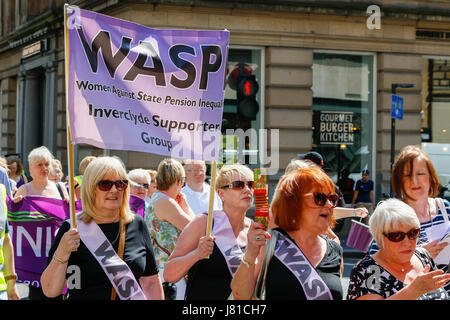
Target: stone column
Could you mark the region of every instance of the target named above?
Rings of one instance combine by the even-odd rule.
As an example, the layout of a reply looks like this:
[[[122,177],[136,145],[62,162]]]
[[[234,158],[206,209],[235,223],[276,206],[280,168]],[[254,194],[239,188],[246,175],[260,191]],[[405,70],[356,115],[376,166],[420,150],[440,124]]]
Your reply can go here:
[[[18,108],[22,107],[22,113],[21,118],[22,122],[18,129],[22,131],[22,142],[21,151],[24,162],[28,163],[26,159],[30,151],[42,144],[42,114],[40,90],[40,80],[38,74],[31,72],[27,72],[25,75],[25,79],[23,83],[23,98],[22,105]]]
[[[384,193],[389,194],[391,173],[390,168],[391,136],[391,109],[392,83],[409,83],[415,86],[410,89],[397,88],[397,95],[404,98],[404,111],[403,120],[396,120],[395,147],[395,156],[405,146],[410,144],[419,145],[421,142],[421,100],[422,77],[421,73],[422,67],[422,57],[419,55],[407,54],[393,54],[383,53],[378,54],[377,109],[376,161],[377,183],[377,194],[379,198]]]
[[[45,94],[44,101],[43,138],[43,142],[52,152],[55,156],[56,148],[56,135],[57,130],[56,125],[57,108],[56,101],[56,81],[57,65],[53,62],[49,62],[45,71]]]

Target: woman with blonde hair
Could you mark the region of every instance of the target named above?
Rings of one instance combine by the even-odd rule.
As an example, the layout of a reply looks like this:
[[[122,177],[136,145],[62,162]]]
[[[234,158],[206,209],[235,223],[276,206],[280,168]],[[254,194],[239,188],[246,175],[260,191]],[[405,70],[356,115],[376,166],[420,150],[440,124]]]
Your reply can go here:
[[[68,221],[62,224],[49,253],[48,265],[41,277],[41,281],[44,294],[49,297],[54,297],[60,294],[67,285],[68,291],[68,299],[79,300],[106,300],[118,298],[123,299],[163,299],[163,293],[149,233],[142,218],[130,212],[129,203],[130,191],[128,185],[127,175],[122,161],[116,157],[99,157],[91,162],[86,169],[81,187],[81,195],[83,212],[77,216],[77,229],[71,227]],[[73,272],[77,272],[78,282],[74,283],[67,280],[71,277]],[[128,289],[118,285],[122,280]]]
[[[207,213],[197,214],[190,224],[184,229],[179,238],[175,249],[166,264],[163,276],[169,281],[177,281],[188,274],[188,279],[185,300],[226,300],[231,293],[230,284],[239,263],[244,260],[243,251],[247,245],[247,233],[252,222],[246,215],[247,211],[253,204],[254,178],[252,170],[245,166],[238,164],[233,165],[224,165],[220,170],[216,180],[215,187],[223,205],[223,210],[213,211],[213,223],[211,235],[205,235],[208,217]]]

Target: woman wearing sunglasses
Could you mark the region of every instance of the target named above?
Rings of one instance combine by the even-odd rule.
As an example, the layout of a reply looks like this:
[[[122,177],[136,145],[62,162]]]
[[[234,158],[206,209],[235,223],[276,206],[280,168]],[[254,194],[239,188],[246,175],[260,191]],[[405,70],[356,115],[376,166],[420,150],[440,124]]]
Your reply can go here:
[[[425,249],[416,246],[420,231],[420,223],[413,208],[398,199],[389,199],[378,204],[376,209],[370,219],[370,231],[380,248],[374,255],[366,255],[353,269],[351,273],[347,299],[370,300],[381,300],[385,299],[394,300],[448,300],[449,296],[443,287],[450,279],[450,275],[437,268],[432,258]]]
[[[131,170],[128,174],[128,178],[130,183],[130,194],[139,198],[143,200],[145,200],[151,181],[150,175],[147,170],[141,169],[133,169],[135,170]]]
[[[185,296],[186,300],[226,300],[231,293],[230,282],[239,265],[247,243],[247,233],[252,221],[246,217],[246,213],[253,203],[253,196],[254,182],[253,173],[248,167],[238,164],[224,165],[219,172],[216,180],[215,187],[222,202],[223,210],[213,211],[213,228],[210,236],[205,235],[207,224],[207,213],[198,214],[181,234],[176,246],[165,267],[164,277],[170,281],[176,281],[188,274],[188,282]]]
[[[403,148],[395,160],[392,171],[391,179],[392,189],[396,196],[398,198],[413,208],[420,222],[420,233],[418,239],[418,246],[426,248],[434,260],[438,255],[449,243],[438,241],[440,240],[431,241],[428,239],[427,230],[432,227],[443,223],[450,220],[450,203],[446,200],[437,198],[440,190],[439,178],[433,165],[427,154],[421,149],[415,146],[410,145]],[[369,250],[369,254],[373,255],[378,249],[378,244],[374,240]],[[449,264],[437,265],[441,269],[447,272]],[[450,294],[450,284],[447,284],[446,289]]]
[[[129,207],[129,197],[130,193],[126,172],[122,162],[116,157],[99,157],[91,162],[84,173],[81,194],[83,212],[77,216],[77,229],[72,228],[67,221],[62,224],[57,234],[49,253],[48,264],[41,277],[41,281],[44,294],[49,297],[60,295],[67,285],[68,291],[68,299],[79,300],[107,300],[119,298],[124,299],[163,299],[163,293],[149,233],[142,217],[132,213]]]
[[[165,159],[158,164],[156,180],[157,180],[157,190],[152,196],[149,203],[148,209],[145,215],[145,220],[151,234],[158,267],[160,271],[160,275],[163,279],[163,284],[166,295],[166,300],[171,300],[175,299],[179,300],[183,298],[186,285],[184,279],[177,281],[176,291],[172,281],[167,281],[163,276],[163,271],[167,260],[174,249],[180,233],[192,219],[194,215],[187,202],[185,196],[181,191],[185,181],[185,172],[181,163],[174,159]]]
[[[278,227],[272,231],[272,237],[259,224],[253,223],[247,235],[248,244],[241,263],[231,284],[234,299],[250,299],[253,295],[259,273],[261,271],[264,251],[267,241],[277,241],[277,245],[267,267],[265,293],[265,299],[270,300],[280,299],[301,300],[328,299],[342,300],[341,269],[343,250],[339,244],[324,235],[334,222],[333,209],[338,201],[333,182],[322,169],[314,166],[292,172],[283,176],[277,185],[271,206],[274,222]]]

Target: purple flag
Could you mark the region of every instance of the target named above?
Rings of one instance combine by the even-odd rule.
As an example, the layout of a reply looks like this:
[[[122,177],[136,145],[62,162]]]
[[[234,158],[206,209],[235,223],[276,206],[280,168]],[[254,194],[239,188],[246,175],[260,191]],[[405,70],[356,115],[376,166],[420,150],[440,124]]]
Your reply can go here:
[[[37,196],[25,196],[22,201],[15,203],[8,197],[7,201],[8,211],[8,222],[10,226],[10,234],[14,248],[14,255],[16,272],[20,281],[24,282],[36,287],[40,287],[40,277],[46,266],[48,254],[56,234],[62,222],[70,217],[69,205],[64,200]]]
[[[66,49],[69,57],[67,99],[73,142],[90,144],[100,148],[139,151],[180,158],[202,159],[208,161],[217,160],[222,120],[225,77],[229,31],[177,30],[153,29],[134,23],[69,6],[68,8]]]
[[[132,195],[130,195],[130,208],[134,213],[138,214],[144,218],[145,210],[145,201],[142,199],[136,196]]]

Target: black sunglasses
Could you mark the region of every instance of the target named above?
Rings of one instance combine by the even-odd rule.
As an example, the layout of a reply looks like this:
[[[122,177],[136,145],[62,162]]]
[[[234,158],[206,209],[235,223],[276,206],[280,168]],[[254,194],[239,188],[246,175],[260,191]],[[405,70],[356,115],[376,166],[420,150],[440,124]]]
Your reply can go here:
[[[339,196],[336,194],[330,194],[326,195],[325,193],[319,192],[314,192],[313,195],[315,204],[319,206],[325,206],[328,200],[332,203],[332,207],[336,207],[339,199]]]
[[[244,189],[246,185],[250,189],[254,189],[254,185],[255,185],[254,181],[246,181],[248,182],[240,181],[234,181],[229,184],[221,187],[219,188],[222,189],[228,189],[226,188],[235,189]]]
[[[383,233],[384,236],[388,238],[391,242],[401,242],[405,237],[406,236],[411,240],[416,240],[418,237],[420,233],[420,228],[416,229],[413,229],[405,233],[406,232],[401,232],[399,231],[395,232]]]
[[[108,191],[113,187],[111,186],[115,185],[117,190],[120,191],[122,191],[126,189],[128,185],[128,180],[119,180],[115,181],[107,180],[102,180],[97,183],[98,188],[102,191]]]

